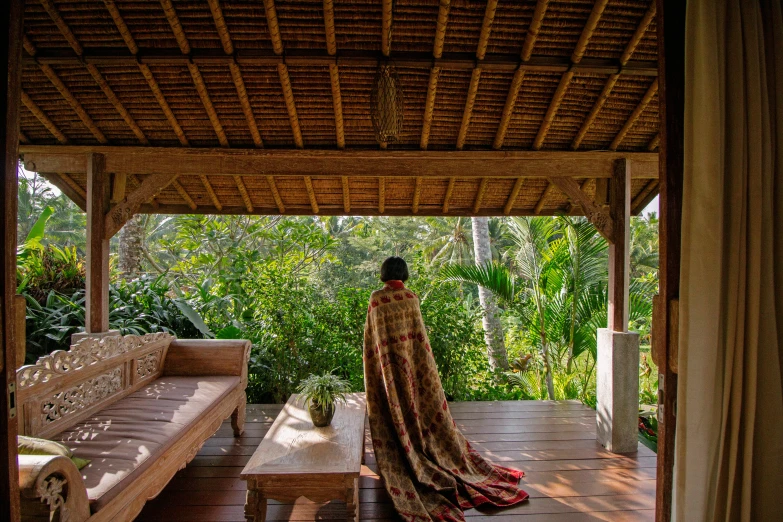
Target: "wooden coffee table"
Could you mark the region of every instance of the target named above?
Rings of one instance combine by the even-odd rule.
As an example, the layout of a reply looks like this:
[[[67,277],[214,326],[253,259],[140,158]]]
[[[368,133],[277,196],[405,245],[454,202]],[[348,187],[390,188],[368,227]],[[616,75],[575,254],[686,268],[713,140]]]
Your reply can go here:
[[[251,522],[264,522],[266,517],[267,499],[292,502],[303,496],[315,502],[325,502],[336,499],[344,500],[347,504],[348,520],[359,522],[359,479],[364,452],[366,406],[364,393],[354,393],[347,396],[347,404],[338,405],[331,425],[323,428],[314,427],[307,411],[303,406],[297,395],[292,395],[243,470],[240,477],[247,482],[247,496],[245,508],[245,519]]]

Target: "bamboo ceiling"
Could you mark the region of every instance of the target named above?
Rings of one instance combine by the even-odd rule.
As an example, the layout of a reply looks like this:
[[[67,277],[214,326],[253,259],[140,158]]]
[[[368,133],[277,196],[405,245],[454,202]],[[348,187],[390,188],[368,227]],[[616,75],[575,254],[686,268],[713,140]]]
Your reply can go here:
[[[637,212],[657,194],[657,159],[651,154],[658,146],[657,54],[654,0],[538,1],[376,0],[206,0],[26,0],[21,132],[22,151],[29,166],[45,173],[80,205],[85,201],[86,174],[65,160],[44,171],[44,156],[77,155],[86,150],[133,151],[167,165],[178,178],[141,207],[141,212],[502,215],[583,213],[547,176],[570,175],[590,197],[603,204],[613,158],[626,157],[638,168],[632,183],[632,211]],[[386,55],[397,68],[405,97],[403,133],[397,143],[377,144],[370,117],[370,89],[378,62]],[[180,166],[183,158],[196,158],[204,164],[228,154],[248,157],[255,163],[233,171]],[[158,170],[127,162],[128,192]],[[537,158],[548,161],[535,174],[523,166]],[[502,161],[519,161],[519,171],[499,168]],[[162,161],[169,150],[175,160]]]

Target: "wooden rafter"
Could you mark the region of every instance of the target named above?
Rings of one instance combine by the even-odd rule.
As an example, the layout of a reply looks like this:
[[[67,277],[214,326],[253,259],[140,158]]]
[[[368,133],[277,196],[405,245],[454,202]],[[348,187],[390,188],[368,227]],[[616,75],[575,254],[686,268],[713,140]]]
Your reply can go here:
[[[648,89],[640,102],[629,117],[608,148],[614,152],[619,146],[621,144],[627,133],[634,125],[652,99],[657,94],[658,88],[658,79],[656,78]]]
[[[533,149],[537,150],[541,149],[559,108],[574,76],[574,71],[568,71],[562,75],[559,83],[540,126],[536,137],[533,144]],[[572,54],[571,61],[575,64],[579,63],[582,59],[589,42],[606,7],[608,0],[597,0],[594,5],[590,15],[582,31]]]
[[[107,144],[108,140],[103,133],[92,120],[80,103],[69,90],[51,67],[47,65],[41,64],[40,67],[42,71],[63,97],[71,106],[81,120],[97,140],[100,144]]]
[[[473,210],[472,209],[473,214],[477,214],[480,209],[487,190],[489,179],[487,178],[482,178],[474,201]]]
[[[172,111],[161,90],[148,65],[140,63],[138,63],[138,67],[148,84],[152,92],[182,146],[188,146],[189,142]],[[104,3],[129,50],[134,56],[138,54],[139,48],[113,0],[104,0]]]
[[[389,57],[391,49],[393,6],[393,0],[382,0],[382,17],[381,40],[381,51],[383,55]]]
[[[594,122],[598,114],[605,104],[614,86],[619,78],[619,73],[613,73],[608,78],[601,93],[583,122],[580,129],[572,143],[571,148],[576,151]],[[625,67],[650,25],[656,14],[656,1],[652,0],[648,9],[638,26],[634,34],[626,46],[620,58],[620,62],[621,66]]]
[[[378,181],[378,191],[379,197],[378,210],[379,214],[383,214],[385,210],[385,178],[379,176]]]
[[[648,143],[647,148],[648,151],[653,151],[659,147],[660,141],[660,134],[656,134],[656,136]]]
[[[412,214],[416,214],[419,212],[419,208],[422,186],[422,177],[415,177],[415,185],[413,194],[412,209]]]
[[[329,64],[330,78],[335,124],[335,129],[337,145],[339,149],[343,149],[345,146],[344,123],[343,119],[342,100],[339,75],[339,68],[337,64]],[[327,51],[330,56],[336,55],[337,51],[336,36],[334,22],[334,11],[333,0],[324,0],[323,4],[325,31],[327,47]]]
[[[188,207],[192,210],[196,210],[198,207],[187,191],[178,180],[174,180],[172,184],[175,188],[179,194],[186,203]]]
[[[312,181],[310,176],[305,176],[304,179],[306,189],[312,210],[314,214],[319,214],[319,208],[313,186]]]
[[[115,94],[103,76],[98,69],[96,65],[87,63],[85,66],[108,100],[117,111],[135,135],[141,144],[148,146],[149,142],[144,133]],[[60,15],[53,3],[49,0],[40,0],[42,5],[78,57],[83,55],[83,49],[75,36]],[[36,48],[26,35],[24,37],[24,47],[31,56],[35,56],[37,52]],[[100,142],[101,138],[95,133],[94,129],[89,128]]]
[[[28,137],[20,130],[19,129],[18,134],[20,143],[26,144],[30,143],[30,141]]]
[[[69,140],[38,106],[33,101],[25,91],[21,89],[21,101],[27,108],[61,144],[67,144]]]
[[[349,182],[349,178],[346,176],[342,176],[341,179],[342,190],[343,202],[343,208],[346,213],[350,213],[351,207],[350,193]]]
[[[518,69],[515,73],[509,90],[493,144],[493,149],[498,149],[502,148],[505,137],[513,112],[518,94],[522,84],[525,74],[523,69]]]
[[[442,212],[445,214],[449,212],[449,208],[451,196],[452,196],[456,180],[454,177],[450,177],[449,180],[448,185],[444,199],[442,207]]]
[[[208,195],[214,206],[218,211],[222,210],[223,206],[220,201],[206,175],[201,175],[199,177]]]
[[[631,213],[635,215],[640,213],[649,203],[656,196],[659,185],[659,180],[650,180],[631,202]]]
[[[520,177],[516,179],[516,180],[509,196],[503,210],[504,215],[510,215],[519,193],[522,187],[525,179]]]
[[[596,228],[600,234],[612,243],[614,240],[614,224],[609,212],[595,203],[581,188],[579,184],[573,178],[561,177],[552,177],[550,180],[550,187],[556,186],[573,201],[581,206],[587,218]]]
[[[582,207],[576,203],[569,197],[569,205],[566,211],[566,215],[571,215],[577,207]],[[587,179],[582,181],[579,185],[580,190],[584,192],[590,180]]]
[[[549,2],[549,0],[538,0],[529,26],[526,35],[521,53],[522,60],[526,62],[531,59],[533,51]]]
[[[136,187],[140,187],[142,182],[141,181],[135,174],[129,174],[127,177],[133,181]],[[153,196],[148,202],[155,208],[159,207],[159,204],[156,198],[156,196]]]
[[[176,182],[176,175],[166,174],[157,174],[146,177],[137,189],[128,194],[119,202],[111,208],[105,217],[104,233],[108,239],[116,234],[128,220],[137,212],[141,205],[154,198],[162,190],[169,185]]]
[[[250,213],[252,213],[254,208],[248,192],[246,187],[243,181],[241,176],[235,174],[234,179],[235,183],[239,191],[246,209]]]
[[[56,186],[59,190],[73,201],[81,210],[86,211],[86,191],[68,175],[64,173],[42,173],[43,176],[51,183]]]
[[[482,26],[477,47],[476,55],[479,60],[483,60],[485,56],[487,47],[498,2],[498,0],[488,0],[482,24]]]
[[[37,50],[34,44],[33,43],[25,33],[23,36],[23,47],[30,56],[34,56],[37,54]]]
[[[479,68],[474,68],[472,74],[462,120],[458,136],[456,147],[459,151],[463,148],[465,143],[475,101],[477,91],[482,70]]]
[[[226,147],[230,145],[222,125],[213,105],[206,86],[197,64],[190,61],[186,64],[197,92],[215,133],[221,146]],[[191,51],[191,47],[182,27],[175,9],[170,0],[160,0],[164,12],[180,49],[183,55],[188,55]]]
[[[540,214],[547,200],[551,194],[555,187],[550,180],[547,185],[547,186],[542,195],[536,204],[534,208],[534,212],[536,215]]]
[[[274,200],[277,206],[280,213],[284,215],[286,208],[283,202],[277,187],[273,176],[266,175],[266,179]]]
[[[431,128],[432,119],[434,110],[437,85],[441,69],[438,67],[433,67],[430,72],[424,112],[421,136],[420,141],[420,147],[423,151],[427,149]]]
[[[233,62],[228,65],[229,67],[234,85],[252,138],[254,143],[257,147],[262,147],[263,143],[258,130],[255,116],[250,105],[242,73],[239,65]],[[209,5],[224,52],[228,55],[234,55],[234,48],[228,28],[225,21],[219,0],[208,0]]]

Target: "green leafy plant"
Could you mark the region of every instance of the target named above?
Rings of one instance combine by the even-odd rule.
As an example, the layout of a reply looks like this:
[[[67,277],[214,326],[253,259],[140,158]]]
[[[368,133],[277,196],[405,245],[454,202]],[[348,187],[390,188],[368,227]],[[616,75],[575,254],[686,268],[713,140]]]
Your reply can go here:
[[[326,373],[321,375],[311,375],[302,381],[297,389],[305,408],[311,407],[315,409],[319,409],[325,414],[338,402],[346,403],[346,395],[350,390],[350,383],[347,381],[331,373]]]

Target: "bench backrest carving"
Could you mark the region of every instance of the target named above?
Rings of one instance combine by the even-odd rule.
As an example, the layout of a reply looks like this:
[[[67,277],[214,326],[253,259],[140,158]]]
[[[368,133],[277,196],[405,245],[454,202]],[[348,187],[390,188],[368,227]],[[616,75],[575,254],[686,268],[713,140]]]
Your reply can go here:
[[[33,365],[23,366],[17,370],[17,385],[19,389],[20,432],[29,436],[51,437],[81,421],[93,413],[113,403],[161,375],[168,347],[174,337],[166,332],[141,335],[111,336],[98,339],[86,337],[70,347],[68,351],[56,351],[42,357]]]

